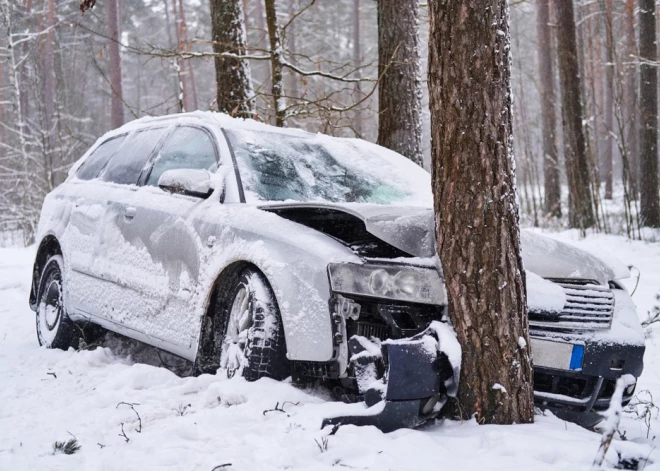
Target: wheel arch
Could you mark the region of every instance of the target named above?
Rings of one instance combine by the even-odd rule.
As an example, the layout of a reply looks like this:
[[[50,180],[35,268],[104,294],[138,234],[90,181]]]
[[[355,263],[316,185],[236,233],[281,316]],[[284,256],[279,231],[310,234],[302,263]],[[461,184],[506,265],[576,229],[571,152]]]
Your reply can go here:
[[[44,237],[41,241],[35,257],[35,261],[33,266],[33,270],[31,288],[29,299],[30,308],[34,311],[36,311],[37,305],[37,291],[42,272],[49,258],[55,255],[63,255],[61,246],[57,238],[54,235],[50,234]]]
[[[217,333],[219,319],[215,315],[217,311],[218,291],[228,292],[243,272],[247,269],[255,270],[261,274],[274,292],[273,285],[264,271],[254,263],[246,260],[235,260],[224,267],[216,276],[207,296],[200,331],[194,370],[198,374],[215,372],[219,366],[219,356]],[[279,304],[275,295],[275,302]]]

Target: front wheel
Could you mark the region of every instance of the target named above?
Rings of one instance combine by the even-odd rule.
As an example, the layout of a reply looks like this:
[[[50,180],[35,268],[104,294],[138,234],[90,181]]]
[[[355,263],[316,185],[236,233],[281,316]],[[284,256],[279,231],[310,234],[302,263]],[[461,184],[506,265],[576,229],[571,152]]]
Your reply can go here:
[[[237,372],[242,370],[242,375],[251,382],[265,376],[279,380],[284,379],[290,375],[289,363],[286,354],[286,347],[282,322],[278,306],[272,290],[264,276],[254,269],[246,269],[241,273],[235,286],[226,300],[224,331],[220,351],[220,366],[226,369],[228,376],[232,376]]]
[[[78,348],[80,337],[79,330],[73,322],[68,318],[64,304],[62,275],[63,271],[63,260],[61,255],[56,255],[49,258],[42,273],[38,291],[36,317],[36,327],[39,344],[48,348],[68,349],[70,347]]]

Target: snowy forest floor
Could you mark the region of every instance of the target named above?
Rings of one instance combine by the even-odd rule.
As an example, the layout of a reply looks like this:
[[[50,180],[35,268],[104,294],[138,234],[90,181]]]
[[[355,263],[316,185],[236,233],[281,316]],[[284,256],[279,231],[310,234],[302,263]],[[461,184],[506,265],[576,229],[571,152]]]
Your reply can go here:
[[[190,365],[138,343],[108,335],[102,348],[78,352],[40,349],[36,339],[34,315],[27,306],[34,249],[1,248],[0,259],[0,470],[250,470],[323,470],[328,469],[416,470],[462,469],[467,470],[588,470],[598,449],[601,436],[548,414],[536,416],[534,425],[500,426],[480,426],[473,422],[440,421],[421,430],[402,430],[385,435],[373,427],[341,427],[335,435],[319,428],[322,418],[356,407],[330,401],[322,390],[301,390],[289,384],[264,379],[250,384],[240,378],[226,379],[216,376],[185,377]],[[654,299],[660,288],[660,245],[608,235],[590,235],[584,240],[571,230],[548,235],[592,251],[617,256],[622,262],[636,266],[642,273],[634,298],[642,320],[658,302]],[[620,429],[626,439],[617,436],[606,458],[612,467],[623,457],[649,458],[639,469],[660,470],[660,421],[655,408],[647,423],[630,412],[625,414]],[[644,372],[636,389],[639,399],[655,398],[660,407],[660,324],[655,324],[648,330]],[[74,455],[53,454],[53,442],[69,440],[73,434],[83,447]],[[625,285],[632,291],[636,280],[636,270]],[[637,406],[640,415],[646,408]]]

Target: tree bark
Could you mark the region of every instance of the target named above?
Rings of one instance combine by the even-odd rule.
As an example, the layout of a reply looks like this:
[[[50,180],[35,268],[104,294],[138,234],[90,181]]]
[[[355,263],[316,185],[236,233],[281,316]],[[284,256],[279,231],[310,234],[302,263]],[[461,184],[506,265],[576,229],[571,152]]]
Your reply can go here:
[[[378,93],[379,111],[378,144],[398,152],[419,165],[423,165],[422,134],[422,87],[418,24],[419,0],[378,0],[378,68],[380,80]]]
[[[108,0],[107,4],[108,12],[108,35],[110,39],[109,48],[110,74],[111,98],[111,126],[113,129],[124,125],[124,114],[121,69],[121,63],[119,47],[119,25],[117,0]]]
[[[603,2],[605,29],[606,34],[605,43],[605,61],[604,65],[605,75],[603,120],[604,124],[604,134],[603,165],[605,184],[605,199],[612,200],[613,182],[613,149],[612,134],[614,131],[613,121],[614,105],[614,66],[613,23],[612,0],[604,0]]]
[[[569,225],[574,228],[585,229],[594,225],[595,221],[594,216],[592,195],[590,185],[590,175],[585,136],[583,125],[583,110],[578,60],[577,55],[576,33],[572,0],[555,0],[557,19],[557,32],[560,84],[562,99],[562,115],[567,179],[569,188]]]
[[[537,24],[540,96],[541,106],[543,158],[544,180],[544,210],[546,214],[557,218],[561,217],[561,204],[560,181],[559,162],[557,150],[554,78],[552,59],[552,34],[550,26],[550,0],[538,0],[537,5]]]
[[[253,115],[253,90],[249,63],[245,60],[229,57],[215,57],[215,66],[217,90],[217,110],[232,115],[244,116],[248,117]],[[215,53],[230,53],[240,55],[246,55],[246,34],[242,4],[242,0],[210,0],[213,48]]]
[[[637,65],[633,64],[626,69],[625,80],[625,118],[626,131],[626,152],[628,157],[629,167],[628,175],[629,191],[632,199],[637,199],[639,192],[639,158],[637,116]],[[633,57],[637,57],[637,53],[634,21],[635,0],[626,0],[625,10],[626,48],[628,57],[627,61],[634,61]]]
[[[283,53],[279,27],[276,12],[275,0],[265,0],[266,19],[270,45],[271,67],[271,87],[273,103],[275,111],[275,125],[279,127],[286,127],[286,101],[284,95],[283,72]]]
[[[449,315],[462,347],[462,365],[457,408],[464,419],[476,413],[479,423],[529,423],[533,421],[533,396],[524,275],[520,249],[519,222],[513,159],[510,72],[510,40],[507,0],[430,0],[429,5],[430,27],[429,50],[429,81],[432,145],[432,173],[438,249],[449,299]]]
[[[640,139],[640,218],[642,226],[660,227],[660,215],[658,177],[658,153],[657,149],[658,125],[657,70],[652,63],[657,61],[656,29],[655,16],[655,0],[639,0],[639,56],[641,61],[640,66]]]

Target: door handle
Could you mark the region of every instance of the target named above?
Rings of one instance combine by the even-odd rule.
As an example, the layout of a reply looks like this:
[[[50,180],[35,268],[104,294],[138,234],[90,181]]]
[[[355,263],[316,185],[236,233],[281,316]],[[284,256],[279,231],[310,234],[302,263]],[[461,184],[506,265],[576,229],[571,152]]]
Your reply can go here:
[[[125,207],[124,210],[124,218],[128,221],[132,221],[134,218],[136,214],[136,208],[134,207]]]

